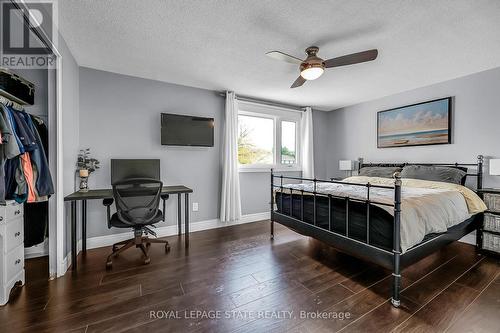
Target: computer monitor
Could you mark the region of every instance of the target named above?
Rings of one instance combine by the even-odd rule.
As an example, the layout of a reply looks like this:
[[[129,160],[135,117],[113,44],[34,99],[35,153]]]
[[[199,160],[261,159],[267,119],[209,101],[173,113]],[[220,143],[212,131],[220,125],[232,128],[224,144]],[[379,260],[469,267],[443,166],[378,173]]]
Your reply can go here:
[[[160,180],[160,159],[111,159],[111,184],[115,184],[116,182],[132,178],[148,178]]]

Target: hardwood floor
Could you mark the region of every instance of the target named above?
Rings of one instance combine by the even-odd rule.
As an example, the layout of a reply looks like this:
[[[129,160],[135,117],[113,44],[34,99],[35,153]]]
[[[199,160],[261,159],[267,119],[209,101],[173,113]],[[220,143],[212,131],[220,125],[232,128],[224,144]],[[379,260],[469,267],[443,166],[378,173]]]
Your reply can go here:
[[[182,241],[175,237],[168,237],[172,250],[166,255],[162,246],[151,245],[151,265],[142,265],[140,250],[132,249],[115,259],[113,269],[106,272],[105,261],[110,248],[90,250],[84,258],[80,257],[78,274],[69,273],[56,281],[46,281],[46,258],[27,261],[27,285],[14,292],[8,305],[0,308],[0,331],[5,332],[235,332],[444,332],[498,332],[500,325],[500,267],[497,259],[476,254],[473,246],[456,242],[403,270],[402,306],[397,310],[390,305],[391,281],[390,272],[338,252],[316,241],[299,235],[277,224],[274,242],[269,239],[269,222],[264,221],[192,233],[189,252],[185,251]]]

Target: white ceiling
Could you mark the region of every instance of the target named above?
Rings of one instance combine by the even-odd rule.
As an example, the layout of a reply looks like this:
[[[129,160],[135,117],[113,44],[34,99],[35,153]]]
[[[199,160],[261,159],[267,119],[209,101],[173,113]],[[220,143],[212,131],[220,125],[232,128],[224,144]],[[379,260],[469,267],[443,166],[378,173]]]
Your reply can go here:
[[[385,0],[275,0],[271,1],[203,0],[162,0],[117,0],[97,1],[65,0],[59,2],[60,30],[79,65],[124,74],[208,89],[221,90],[229,89],[243,95],[300,105],[309,105],[326,110],[330,110],[500,66],[500,0],[421,0],[417,1]],[[265,56],[266,51],[279,50],[303,58],[305,48],[311,45],[320,46],[319,56],[325,59],[378,47],[379,57],[373,62],[327,70],[323,76],[296,89],[288,88],[298,75],[297,67],[287,63],[282,63]]]

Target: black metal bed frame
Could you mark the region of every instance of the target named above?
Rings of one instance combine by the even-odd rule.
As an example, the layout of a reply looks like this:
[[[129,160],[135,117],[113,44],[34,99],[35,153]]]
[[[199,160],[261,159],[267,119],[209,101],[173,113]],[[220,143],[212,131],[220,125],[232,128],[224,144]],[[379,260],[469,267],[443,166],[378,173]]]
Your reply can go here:
[[[480,229],[482,214],[478,214],[463,222],[464,226],[456,226],[449,228],[447,232],[427,240],[409,249],[405,253],[401,253],[400,240],[401,208],[401,190],[402,184],[400,172],[394,173],[394,186],[375,185],[370,183],[364,184],[355,184],[332,180],[323,180],[275,175],[271,168],[271,220],[270,224],[271,238],[274,238],[274,222],[277,222],[301,234],[315,238],[328,244],[341,251],[392,270],[393,284],[391,303],[395,307],[400,307],[401,269],[425,257],[451,242],[459,239],[474,230]],[[370,205],[381,205],[394,207],[393,241],[392,252],[370,244],[369,234],[370,230]],[[290,212],[287,216],[283,210],[283,195],[280,196],[282,212],[275,210],[274,190],[278,188],[284,194],[283,179],[309,182],[313,182],[313,192],[301,190],[301,196],[300,219],[293,217],[293,190],[290,188]],[[349,237],[349,205],[350,201],[364,202],[366,206],[366,243]],[[317,183],[332,183],[366,187],[367,193],[366,199],[361,199],[318,193],[316,189]],[[467,173],[467,176],[477,177],[476,185],[478,190],[482,189],[483,171],[483,156],[479,155],[476,163],[363,163],[361,159],[359,167],[370,166],[415,165],[462,167],[477,166],[477,173]],[[346,210],[345,224],[346,228],[345,235],[332,231],[332,198],[345,200]],[[316,225],[317,196],[328,197],[328,230]],[[377,188],[394,189],[394,200],[393,204],[378,202],[370,199],[370,188]],[[313,224],[304,221],[304,193],[313,194]],[[478,231],[476,239],[478,245],[480,241]],[[275,178],[280,180],[279,185],[275,184]]]

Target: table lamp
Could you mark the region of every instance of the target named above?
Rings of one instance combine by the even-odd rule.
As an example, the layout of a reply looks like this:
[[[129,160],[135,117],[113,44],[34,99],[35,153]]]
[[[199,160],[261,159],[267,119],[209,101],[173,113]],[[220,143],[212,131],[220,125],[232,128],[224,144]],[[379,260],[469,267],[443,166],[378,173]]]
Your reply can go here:
[[[489,174],[497,176],[500,175],[500,159],[490,159],[489,162]]]

